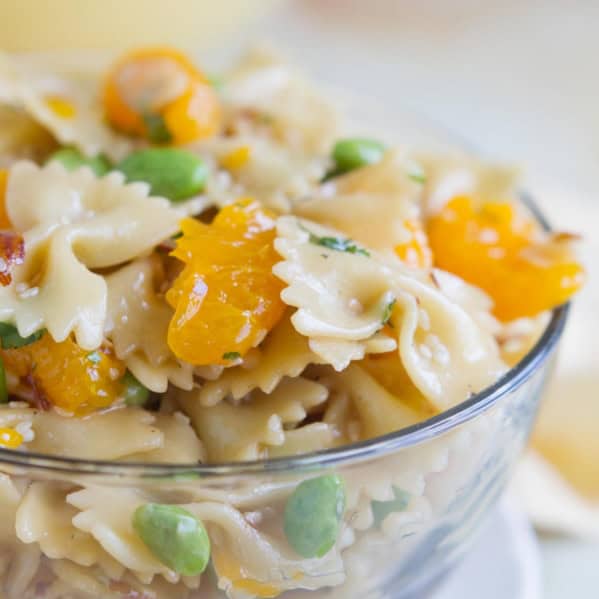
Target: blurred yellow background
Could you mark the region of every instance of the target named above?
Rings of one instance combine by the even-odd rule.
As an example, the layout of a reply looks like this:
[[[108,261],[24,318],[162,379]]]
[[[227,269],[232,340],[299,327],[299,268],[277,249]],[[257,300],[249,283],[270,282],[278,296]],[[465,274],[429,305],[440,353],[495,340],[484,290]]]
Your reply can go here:
[[[56,50],[74,48],[118,50],[140,45],[173,44],[179,47],[198,50],[215,43],[224,36],[233,32],[246,22],[255,19],[269,9],[276,0],[220,0],[215,2],[210,0],[0,0],[0,45],[4,50],[23,51]]]

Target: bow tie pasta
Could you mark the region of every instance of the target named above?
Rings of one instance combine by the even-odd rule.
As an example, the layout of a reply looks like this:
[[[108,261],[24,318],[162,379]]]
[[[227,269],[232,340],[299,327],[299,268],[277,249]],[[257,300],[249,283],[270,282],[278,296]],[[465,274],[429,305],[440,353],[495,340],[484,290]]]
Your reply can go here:
[[[0,592],[10,597],[138,597],[157,599],[227,596],[231,599],[310,595],[315,590],[346,599],[348,587],[366,598],[372,565],[408,555],[439,509],[463,493],[482,445],[496,433],[493,414],[379,463],[369,453],[337,473],[335,452],[376,448],[492,386],[536,344],[553,308],[568,300],[582,284],[583,270],[572,254],[573,235],[545,232],[516,196],[513,169],[482,164],[469,157],[428,155],[368,137],[344,137],[336,109],[284,62],[262,49],[251,53],[217,78],[171,47],[132,50],[108,68],[59,68],[32,57],[0,57],[0,452],[12,469],[0,473]],[[68,460],[41,481],[13,464],[46,456]],[[105,484],[99,473],[113,466],[79,461],[117,462],[136,473]],[[231,462],[246,462],[248,477],[230,475]],[[459,486],[447,495],[448,479]]]
[[[25,261],[16,272],[12,285],[1,290],[4,299],[1,311],[3,320],[14,320],[24,337],[46,326],[55,341],[63,341],[73,331],[80,346],[86,349],[95,349],[101,344],[106,317],[107,288],[104,278],[91,270],[123,264],[135,257],[149,251],[157,244],[177,232],[179,216],[163,198],[148,198],[148,187],[142,184],[125,185],[121,174],[115,172],[99,180],[87,169],[70,172],[56,162],[42,168],[24,161],[13,166],[10,170],[4,201],[9,219],[15,230],[23,235],[25,240]]]

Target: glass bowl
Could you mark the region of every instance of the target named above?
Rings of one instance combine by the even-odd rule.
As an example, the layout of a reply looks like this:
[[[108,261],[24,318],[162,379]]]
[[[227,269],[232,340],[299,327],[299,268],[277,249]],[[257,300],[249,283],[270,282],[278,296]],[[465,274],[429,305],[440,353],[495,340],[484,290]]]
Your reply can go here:
[[[352,599],[424,599],[467,550],[481,523],[500,495],[527,440],[567,317],[568,305],[553,310],[548,326],[537,343],[523,360],[489,388],[444,413],[401,431],[339,448],[295,457],[229,464],[147,464],[71,459],[0,449],[0,596],[10,599],[186,599],[249,598],[262,597]],[[201,577],[180,577],[157,562],[134,533],[130,519],[137,506],[148,502],[182,505],[204,521],[212,544],[212,562]],[[284,532],[284,513],[287,500],[301,482],[325,475],[337,475],[345,486],[346,506],[334,546],[322,557],[301,558],[287,542]],[[455,142],[445,143],[430,123],[414,128],[414,115],[409,113],[401,124],[396,117],[391,130],[407,132],[416,146],[434,139],[436,148],[455,149]],[[317,512],[306,518],[306,528],[318,527]]]
[[[0,451],[0,470],[13,480],[10,490],[20,495],[35,480],[49,503],[37,515],[15,512],[22,538],[33,527],[39,541],[26,545],[14,539],[15,508],[26,500],[12,497],[3,483],[3,522],[0,539],[5,555],[3,580],[6,598],[144,598],[225,597],[211,571],[204,572],[198,592],[195,578],[173,583],[158,575],[148,589],[139,586],[139,579],[149,581],[152,576],[123,574],[107,555],[119,556],[119,561],[134,564],[137,558],[131,545],[131,516],[136,506],[149,501],[183,505],[204,518],[214,550],[220,551],[221,586],[235,599],[276,596],[276,589],[288,588],[283,598],[394,599],[423,598],[466,551],[477,529],[500,495],[527,440],[544,385],[547,381],[568,310],[566,306],[556,309],[546,330],[532,351],[496,384],[443,414],[395,433],[336,449],[295,457],[243,463],[204,465],[146,465],[69,459],[4,450]],[[345,483],[347,501],[341,529],[335,547],[322,558],[301,559],[286,543],[283,533],[283,507],[288,496],[302,481],[327,474],[337,474]],[[93,518],[94,550],[79,548],[78,530],[71,523],[78,510],[67,501],[81,486],[87,488],[89,506],[85,516]],[[39,556],[38,545],[54,560]],[[94,584],[85,577],[91,570]]]

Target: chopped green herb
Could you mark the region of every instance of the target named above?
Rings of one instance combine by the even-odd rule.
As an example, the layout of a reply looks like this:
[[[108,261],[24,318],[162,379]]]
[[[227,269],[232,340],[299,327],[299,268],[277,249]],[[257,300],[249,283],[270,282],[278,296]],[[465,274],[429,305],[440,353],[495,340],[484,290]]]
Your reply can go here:
[[[390,323],[390,319],[392,315],[393,310],[397,300],[394,297],[390,302],[386,304],[383,312],[382,319],[382,323],[383,325],[390,324],[391,327],[393,325]]]
[[[227,352],[223,354],[223,359],[226,360],[236,360],[240,358],[241,356],[239,352],[238,352],[232,351],[234,352]]]
[[[421,184],[425,184],[427,180],[427,178],[424,172],[420,171],[412,171],[408,173],[408,177],[413,181]]]
[[[7,403],[9,398],[7,385],[6,376],[4,365],[2,358],[0,356],[0,404]]]
[[[144,124],[147,126],[148,138],[154,143],[168,143],[172,141],[172,136],[162,116],[158,114],[148,114],[143,117]]]
[[[88,360],[95,364],[98,364],[101,360],[101,356],[99,352],[97,351],[93,351],[88,354],[87,357]]]
[[[391,513],[400,512],[406,509],[410,500],[410,495],[404,491],[394,486],[393,487],[394,499],[387,501],[381,501],[373,500],[371,503],[371,507],[374,519],[374,526],[379,529],[383,522]]]
[[[32,334],[27,337],[23,337],[19,334],[17,329],[14,325],[6,323],[0,323],[0,338],[3,349],[14,349],[28,345],[39,340],[44,333],[45,329],[40,330]]]
[[[339,169],[335,166],[327,171],[321,180],[321,183],[325,183],[330,180],[344,173],[345,172]]]
[[[324,236],[322,237],[314,234],[304,227],[301,228],[309,234],[309,239],[310,243],[328,248],[337,251],[363,255],[363,256],[370,257],[370,253],[366,249],[358,247],[353,240],[347,238]]]
[[[218,74],[213,73],[207,75],[208,82],[212,85],[216,91],[222,91],[224,84],[224,78]]]

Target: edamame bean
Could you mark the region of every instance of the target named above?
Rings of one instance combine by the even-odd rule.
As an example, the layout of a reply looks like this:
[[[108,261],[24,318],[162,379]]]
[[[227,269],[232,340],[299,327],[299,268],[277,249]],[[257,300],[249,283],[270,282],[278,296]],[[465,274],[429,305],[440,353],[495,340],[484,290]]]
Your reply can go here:
[[[107,159],[102,154],[92,158],[88,158],[84,156],[77,149],[66,147],[55,152],[50,156],[49,161],[60,161],[68,171],[75,170],[81,167],[86,166],[90,167],[95,174],[100,177],[104,175],[110,171],[111,166]]]
[[[325,475],[301,482],[288,500],[284,512],[284,529],[288,542],[298,554],[305,558],[322,557],[333,547],[339,534],[341,521],[345,507],[345,492],[343,480],[338,475]]]
[[[151,148],[138,151],[131,154],[118,165],[117,169],[124,173],[129,182],[138,181],[144,181],[150,184],[152,195],[165,197],[174,202],[183,200],[201,192],[204,188],[208,172],[206,164],[198,157],[190,152],[174,148]]]
[[[121,380],[124,386],[124,396],[126,405],[131,406],[141,406],[145,404],[149,397],[149,390],[141,384],[131,372],[127,371]]]
[[[202,522],[186,510],[176,506],[150,503],[138,507],[133,515],[132,524],[134,529],[144,543],[157,559],[171,569],[185,576],[193,576],[201,574],[207,566],[210,556],[210,540]]]
[[[384,145],[376,140],[361,138],[349,138],[338,141],[334,146],[332,156],[335,162],[336,170],[339,174],[343,173],[374,163],[379,162],[382,158],[386,150]]]

